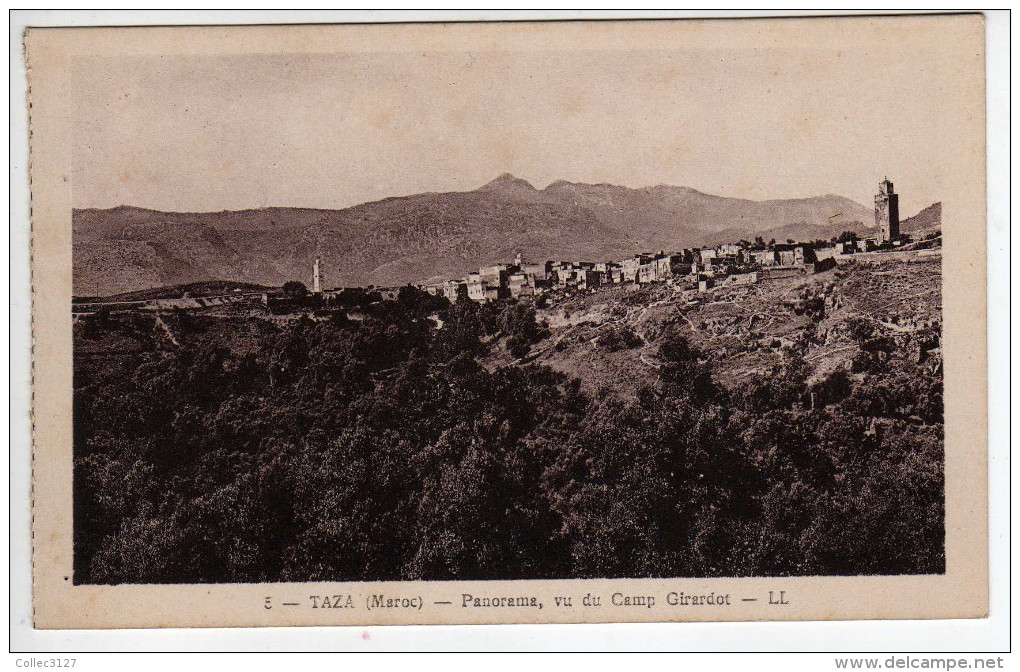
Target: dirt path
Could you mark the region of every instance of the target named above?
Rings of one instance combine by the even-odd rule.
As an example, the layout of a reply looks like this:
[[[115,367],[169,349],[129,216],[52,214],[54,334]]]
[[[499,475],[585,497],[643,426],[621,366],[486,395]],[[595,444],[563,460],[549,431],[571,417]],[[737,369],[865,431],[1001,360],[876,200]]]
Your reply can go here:
[[[806,361],[812,361],[823,357],[850,350],[855,349],[858,347],[855,343],[850,345],[844,346],[829,350],[819,350],[803,358]]]
[[[878,318],[871,318],[877,323],[891,330],[902,333],[908,333],[917,332],[919,328],[895,324],[877,319]]]
[[[161,315],[157,314],[156,313],[155,320],[156,325],[162,329],[171,343],[176,347],[180,347],[180,345],[170,328],[163,319]]]

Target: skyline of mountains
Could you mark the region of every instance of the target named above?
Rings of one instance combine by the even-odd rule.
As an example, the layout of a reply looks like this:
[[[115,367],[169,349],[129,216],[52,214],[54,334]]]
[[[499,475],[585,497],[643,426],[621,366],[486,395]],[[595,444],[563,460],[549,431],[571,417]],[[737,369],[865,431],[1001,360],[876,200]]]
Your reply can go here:
[[[474,190],[393,197],[337,210],[280,207],[200,213],[163,212],[130,206],[73,210],[73,290],[76,295],[109,295],[155,287],[211,280],[226,280],[278,286],[289,279],[309,282],[313,257],[322,257],[325,286],[366,285],[388,286],[462,276],[479,265],[512,259],[518,251],[530,259],[617,259],[643,251],[668,250],[753,238],[810,240],[831,237],[849,229],[863,234],[873,229],[873,210],[839,195],[757,201],[716,196],[685,187],[661,185],[636,189],[611,185],[557,181],[540,190],[513,175],[504,174]]]

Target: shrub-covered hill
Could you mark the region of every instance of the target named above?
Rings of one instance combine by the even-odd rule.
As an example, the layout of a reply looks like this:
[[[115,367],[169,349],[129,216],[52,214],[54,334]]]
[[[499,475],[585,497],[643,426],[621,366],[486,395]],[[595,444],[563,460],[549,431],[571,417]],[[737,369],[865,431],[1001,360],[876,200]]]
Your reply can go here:
[[[617,355],[641,350],[650,363],[633,390],[585,383],[535,354],[572,326],[545,320],[526,304],[454,305],[406,287],[397,298],[346,314],[340,311],[286,319],[181,312],[159,316],[102,310],[75,323],[74,428],[74,582],[79,583],[818,575],[938,573],[945,571],[941,374],[938,351],[877,322],[847,319],[820,343],[802,339],[768,352],[773,365],[727,385],[726,361],[681,318],[632,334],[620,325],[581,347]],[[892,281],[902,269],[863,266],[846,272],[838,305],[812,303],[807,320],[822,325],[877,282]],[[850,365],[820,371],[811,356],[815,347],[846,347]],[[913,328],[906,316],[888,324]]]

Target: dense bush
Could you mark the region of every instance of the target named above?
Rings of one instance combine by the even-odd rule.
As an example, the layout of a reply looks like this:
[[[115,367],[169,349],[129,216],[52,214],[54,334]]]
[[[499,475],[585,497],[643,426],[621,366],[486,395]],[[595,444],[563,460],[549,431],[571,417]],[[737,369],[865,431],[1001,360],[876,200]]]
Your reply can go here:
[[[285,296],[291,299],[298,299],[303,298],[309,293],[305,284],[299,281],[289,281],[284,283],[282,290]]]
[[[532,344],[541,338],[542,330],[537,323],[535,308],[529,304],[517,302],[507,302],[499,316],[499,325],[501,332],[507,336],[507,349],[512,356],[517,359],[525,357],[530,350]]]
[[[642,344],[642,340],[638,334],[629,326],[625,325],[615,325],[606,329],[600,336],[598,342],[599,346],[611,352],[635,348]]]
[[[807,365],[799,355],[731,392],[716,383],[708,359],[672,331],[658,339],[659,375],[631,401],[583,392],[578,381],[534,364],[484,368],[477,359],[501,339],[518,340],[517,353],[542,336],[533,309],[523,304],[452,304],[409,288],[392,301],[364,306],[363,321],[297,319],[282,328],[258,319],[165,316],[180,345],[150,337],[157,330],[150,316],[103,314],[76,326],[74,422],[75,583],[526,578],[921,573],[944,572],[941,371],[892,353],[881,374],[837,372],[809,387]],[[441,329],[426,317],[437,310]]]

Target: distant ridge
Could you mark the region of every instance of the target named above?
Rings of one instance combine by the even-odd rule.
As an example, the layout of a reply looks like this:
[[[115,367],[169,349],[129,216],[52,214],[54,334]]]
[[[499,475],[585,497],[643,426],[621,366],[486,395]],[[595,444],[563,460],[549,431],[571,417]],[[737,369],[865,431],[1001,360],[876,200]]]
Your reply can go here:
[[[499,192],[514,191],[537,191],[533,185],[524,179],[518,178],[509,173],[503,173],[495,179],[487,183],[478,189],[478,191],[495,191]]]
[[[608,184],[587,184],[558,180],[541,189],[506,172],[475,190],[394,197],[338,210],[278,207],[201,213],[163,212],[131,206],[102,209],[76,209],[73,214],[74,294],[94,295],[97,283],[103,296],[159,287],[217,280],[277,286],[290,279],[310,283],[312,258],[322,257],[326,286],[380,285],[387,286],[460,276],[484,263],[511,259],[518,251],[532,259],[613,259],[648,250],[675,249],[757,236],[800,239],[827,238],[858,222],[861,229],[871,228],[873,210],[839,195],[757,201],[709,195],[689,187],[659,185],[637,189]]]
[[[916,215],[906,219],[901,222],[901,231],[905,233],[912,233],[929,232],[941,228],[942,202],[937,202],[923,209]]]
[[[140,290],[103,297],[104,301],[149,301],[159,299],[168,299],[188,297],[200,297],[226,295],[237,293],[253,293],[266,291],[272,288],[254,284],[225,281],[208,281]],[[82,296],[77,298],[81,300],[93,299],[97,297]]]

